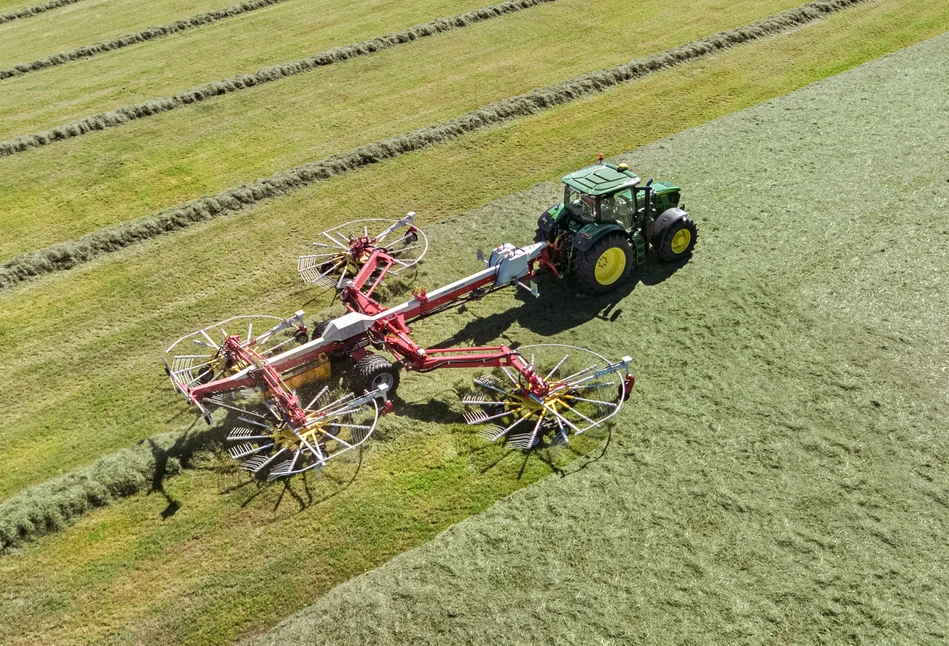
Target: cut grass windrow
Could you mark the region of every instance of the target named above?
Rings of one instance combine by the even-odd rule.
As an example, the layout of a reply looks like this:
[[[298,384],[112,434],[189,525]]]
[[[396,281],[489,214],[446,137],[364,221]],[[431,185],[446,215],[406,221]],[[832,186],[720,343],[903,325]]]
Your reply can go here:
[[[33,72],[72,61],[91,57],[104,53],[136,44],[162,38],[184,31],[208,25],[218,21],[284,2],[286,0],[250,0],[241,3],[210,12],[206,12],[162,26],[151,27],[147,29],[110,40],[82,47],[66,52],[62,52],[27,63],[22,63],[7,69],[0,69],[0,80]]]
[[[77,136],[122,125],[131,121],[163,113],[217,96],[228,94],[358,57],[378,52],[423,38],[454,30],[554,1],[550,0],[510,0],[501,3],[419,25],[354,44],[335,48],[305,58],[274,66],[265,67],[252,74],[246,74],[202,85],[171,96],[159,98],[87,117],[44,132],[18,137],[0,144],[0,156],[6,156]],[[152,30],[60,54],[9,69],[0,69],[0,79],[19,75],[97,54],[138,42],[127,40]],[[274,4],[284,0],[268,0]]]
[[[182,466],[186,466],[194,453],[212,442],[220,432],[220,428],[215,428],[194,432],[171,432],[155,436],[139,442],[135,446],[101,458],[90,465],[32,487],[0,503],[0,554],[50,533],[64,528],[81,515],[97,507],[105,506],[116,500],[147,490],[160,491],[164,476],[176,473]]]
[[[487,127],[577,100],[660,70],[667,69],[745,43],[777,34],[815,21],[835,12],[870,1],[866,0],[829,0],[809,3],[750,24],[718,33],[654,55],[581,76],[494,103],[441,123],[398,135],[284,171],[167,209],[148,217],[99,230],[70,242],[60,243],[18,256],[0,266],[0,288],[10,287],[32,277],[69,269],[103,254],[126,247],[136,242],[216,217],[256,206],[263,201],[353,170],[438,144]]]
[[[0,24],[19,19],[31,17],[45,12],[54,9],[81,1],[82,0],[49,0],[48,2],[36,6],[28,7],[4,14],[0,15]]]

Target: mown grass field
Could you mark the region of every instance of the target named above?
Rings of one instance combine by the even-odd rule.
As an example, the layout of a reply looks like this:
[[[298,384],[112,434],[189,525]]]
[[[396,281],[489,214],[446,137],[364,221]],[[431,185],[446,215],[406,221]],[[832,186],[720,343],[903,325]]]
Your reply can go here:
[[[599,97],[455,142],[428,154],[413,155],[333,181],[263,207],[251,217],[228,218],[137,248],[106,262],[5,293],[0,338],[10,381],[40,394],[38,401],[12,401],[7,411],[13,431],[5,434],[2,462],[8,475],[0,486],[5,495],[152,434],[168,399],[151,387],[155,350],[186,331],[231,312],[236,292],[257,310],[297,309],[300,298],[312,299],[289,271],[273,271],[270,266],[292,268],[295,254],[306,246],[308,236],[341,219],[400,214],[405,204],[391,198],[412,186],[411,205],[425,218],[456,212],[582,165],[592,149],[610,151],[610,141],[627,140],[627,149],[762,100],[860,62],[855,53],[865,40],[869,59],[886,52],[887,41],[866,37],[886,26],[894,50],[940,28],[940,14],[919,3],[921,19],[904,21],[902,33],[893,26],[900,15],[912,16],[913,1],[859,7],[847,15],[773,41],[764,42],[667,74],[661,74]],[[68,354],[39,332],[54,327],[70,330]],[[52,370],[80,370],[85,379],[49,385],[45,376]],[[662,110],[657,97],[687,93],[691,101],[673,102],[672,110]],[[839,26],[835,20],[855,25],[852,38],[827,38]],[[426,188],[415,177],[444,175],[443,183]],[[531,141],[533,155],[510,142]],[[39,432],[42,428],[71,429],[69,434]],[[650,124],[650,130],[630,129],[629,123]],[[708,86],[696,82],[696,76],[712,79]],[[38,441],[51,450],[35,451]],[[761,64],[747,66],[754,55]]]
[[[327,304],[294,281],[293,259],[313,234],[336,222],[368,216],[393,217],[412,207],[429,223],[582,165],[597,152],[616,153],[768,99],[947,30],[949,10],[923,2],[887,0],[849,10],[809,27],[638,81],[598,96],[347,175],[237,215],[148,242],[68,273],[52,275],[0,294],[0,388],[31,395],[10,400],[0,447],[3,498],[158,432],[188,427],[182,405],[161,381],[156,357],[169,340],[203,324],[242,310],[280,313]],[[508,296],[468,315],[434,320],[419,339],[435,343],[461,329],[457,341],[553,338],[638,357],[639,391],[607,453],[658,465],[630,484],[657,496],[641,522],[679,527],[678,495],[708,488],[693,460],[707,454],[714,494],[743,500],[750,485],[740,459],[745,434],[722,434],[715,424],[723,405],[740,431],[754,434],[759,462],[774,452],[800,464],[801,480],[779,480],[776,507],[829,496],[811,457],[847,474],[831,439],[819,433],[832,420],[845,440],[861,429],[893,419],[895,436],[890,443],[859,445],[871,458],[865,479],[889,502],[895,477],[875,457],[892,450],[894,472],[927,455],[936,466],[944,446],[933,440],[930,426],[912,426],[920,398],[934,394],[931,381],[906,377],[893,392],[848,389],[875,368],[892,377],[915,361],[893,367],[885,350],[869,351],[865,366],[839,362],[878,331],[834,327],[810,307],[831,301],[832,287],[804,294],[780,269],[801,262],[799,216],[777,234],[764,216],[748,231],[731,232],[724,217],[700,218],[698,212],[720,213],[721,199],[760,197],[774,168],[738,165],[709,173],[726,155],[717,149],[691,170],[665,157],[641,157],[641,172],[688,185],[686,202],[703,222],[703,242],[696,260],[664,280],[654,272],[618,303],[585,299],[570,319],[558,305],[572,296],[567,285],[541,285],[552,296],[529,306]],[[406,379],[402,414],[387,420],[382,439],[366,454],[357,479],[337,495],[301,509],[289,493],[274,513],[278,489],[236,488],[233,472],[208,455],[163,485],[165,494],[140,495],[86,516],[69,529],[0,559],[0,634],[9,641],[63,643],[99,640],[221,642],[259,630],[311,602],[330,587],[432,537],[440,530],[550,472],[536,455],[519,474],[521,456],[473,446],[459,419],[454,390],[468,375],[443,373]],[[441,242],[421,279],[431,285],[476,268],[473,246],[528,239],[536,212],[551,200],[550,186],[433,231]],[[698,565],[717,570],[708,587],[739,610],[759,607],[754,600],[727,596],[728,571],[706,552]],[[630,471],[626,462],[595,476],[546,481],[541,492],[581,481],[600,489]],[[788,427],[771,437],[759,411],[803,420],[804,447]],[[932,534],[923,532],[895,559],[910,571],[917,553],[939,551]],[[802,593],[796,623],[785,624],[791,637],[823,625]],[[689,523],[712,533],[717,500],[687,510]],[[768,558],[766,531],[761,553],[763,592],[787,571]],[[653,454],[641,426],[676,430]],[[699,410],[668,395],[691,387],[704,395]],[[796,311],[801,316],[760,334],[752,323],[781,317]],[[881,629],[921,626],[883,613]],[[885,530],[895,533],[904,516],[878,513]],[[830,574],[847,581],[854,561],[839,560]],[[872,398],[884,408],[873,417],[853,413]],[[317,500],[339,488],[326,480],[311,485]],[[663,536],[631,523],[629,533],[641,530],[659,550]],[[666,562],[670,568],[689,568],[678,548]],[[824,255],[811,254],[815,274],[824,272]],[[676,584],[657,576],[662,593],[672,595]],[[868,299],[846,301],[858,317]],[[770,508],[766,499],[745,504],[752,511]],[[746,346],[736,343],[733,328],[747,331]],[[796,170],[796,191],[812,178]],[[795,192],[787,197],[789,210],[803,205]],[[165,521],[161,515],[173,501],[181,507]],[[179,111],[177,124],[186,127],[194,115]],[[81,147],[100,137],[95,135],[67,143]],[[717,535],[715,545],[725,545],[735,533]],[[911,447],[899,455],[898,441],[907,437]],[[428,616],[419,630],[440,627]],[[756,122],[741,122],[754,139]],[[912,597],[926,607],[931,596]],[[683,321],[682,302],[693,309]],[[668,342],[670,353],[652,353]]]
[[[364,0],[344,4],[318,0],[307,2],[289,1],[164,39],[120,50],[88,60],[37,72],[25,77],[6,79],[0,86],[0,138],[28,133],[96,113],[174,93],[210,81],[226,78],[398,30],[445,15],[460,13],[483,5],[476,0],[449,1],[421,0],[397,5],[379,0]],[[280,33],[280,38],[260,38],[261,34]]]
[[[32,2],[21,0],[0,0],[0,15],[5,15],[9,13],[16,13],[30,8],[47,5],[47,2]],[[30,15],[27,19],[35,17]]]
[[[84,0],[82,2],[48,11],[33,17],[0,24],[0,67],[4,68],[67,50],[120,36],[227,6],[227,0],[170,0],[158,3],[144,0]]]
[[[317,637],[324,643],[441,643],[822,643],[941,644],[949,637],[949,622],[944,611],[949,586],[947,401],[949,346],[941,327],[949,311],[945,288],[949,278],[949,167],[940,153],[948,127],[949,37],[944,36],[784,97],[647,146],[622,157],[650,174],[664,172],[691,188],[692,211],[705,214],[701,253],[662,283],[646,279],[616,306],[623,313],[610,323],[615,334],[632,333],[640,369],[636,402],[604,457],[565,478],[547,478],[386,565],[335,590],[255,644],[290,644]],[[547,187],[486,207],[479,215],[486,224],[517,211]],[[508,318],[528,326],[539,321],[526,313]]]
[[[634,31],[618,0],[587,4],[576,0],[562,0],[467,28],[462,39],[449,32],[391,50],[208,101],[100,133],[0,159],[0,200],[9,205],[2,223],[17,234],[0,248],[0,261],[130,219],[142,217],[184,201],[383,138],[436,123],[486,104],[556,81],[617,64],[694,40],[700,36],[750,22],[795,5],[795,0],[740,3],[708,16],[708,1],[696,3],[673,28],[667,28],[664,4],[655,0],[640,7]],[[574,30],[592,31],[594,24],[599,35],[616,45],[604,49],[601,41],[570,38]],[[581,25],[572,17],[579,12],[583,16]]]

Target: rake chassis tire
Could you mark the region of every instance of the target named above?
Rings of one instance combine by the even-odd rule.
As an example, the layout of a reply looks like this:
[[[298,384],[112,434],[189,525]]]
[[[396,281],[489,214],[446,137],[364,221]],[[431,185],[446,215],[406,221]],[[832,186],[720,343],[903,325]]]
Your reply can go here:
[[[666,262],[674,262],[686,259],[690,257],[697,241],[698,232],[696,223],[688,217],[682,217],[669,226],[666,230],[662,232],[656,243],[655,248],[659,258]]]
[[[574,271],[576,278],[583,288],[593,293],[603,294],[618,288],[628,277],[633,265],[633,252],[628,240],[624,234],[617,232],[604,235],[587,250],[579,254],[575,262]]]
[[[384,384],[388,386],[387,394],[390,398],[394,396],[399,384],[400,374],[400,367],[377,354],[369,354],[355,363],[352,380],[357,394],[373,390]]]

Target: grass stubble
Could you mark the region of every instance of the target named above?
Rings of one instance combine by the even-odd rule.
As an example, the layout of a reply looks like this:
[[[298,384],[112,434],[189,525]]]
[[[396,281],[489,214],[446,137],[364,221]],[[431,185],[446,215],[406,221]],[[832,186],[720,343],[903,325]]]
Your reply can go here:
[[[447,31],[456,29],[555,0],[508,0],[508,1],[462,14],[438,19],[434,21],[314,55],[303,59],[261,69],[254,73],[210,83],[176,94],[85,118],[52,130],[0,143],[0,157],[55,141],[122,124],[128,121],[164,112],[212,97],[236,91],[360,56],[381,51],[388,48]],[[244,3],[213,12],[208,12],[163,26],[156,27],[108,41],[78,48],[0,70],[0,79],[18,76],[177,33],[278,3],[285,0],[258,0],[252,3]]]
[[[867,198],[880,208],[853,213],[814,232],[809,226],[803,236],[812,235],[814,247],[801,248],[802,224],[811,213],[804,205],[839,209],[844,186],[824,183],[823,203],[809,203],[801,192],[806,171],[819,166],[844,170],[863,165],[843,165],[832,147],[824,151],[829,159],[807,160],[797,167],[780,154],[814,154],[814,148],[803,144],[782,149],[771,130],[772,150],[743,149],[742,159],[756,160],[761,166],[742,166],[709,173],[708,168],[734,157],[735,135],[714,131],[715,125],[683,136],[684,153],[675,156],[666,141],[629,157],[645,173],[656,167],[656,175],[686,184],[689,204],[695,213],[717,214],[715,218],[703,218],[703,248],[697,258],[661,283],[655,273],[632,293],[637,308],[622,307],[627,303],[592,303],[573,312],[572,317],[593,317],[577,328],[578,321],[553,305],[561,285],[541,285],[554,300],[539,301],[532,311],[526,304],[511,313],[504,308],[465,328],[473,339],[480,329],[517,339],[555,334],[560,338],[605,350],[629,352],[629,338],[617,339],[617,325],[635,334],[637,348],[646,348],[638,355],[640,379],[632,426],[636,436],[617,439],[601,468],[591,467],[560,481],[547,480],[540,488],[531,488],[487,516],[489,520],[503,515],[503,527],[469,533],[470,522],[452,530],[441,542],[460,532],[466,536],[477,535],[468,546],[492,584],[511,580],[508,559],[518,559],[504,550],[510,540],[535,540],[518,521],[523,504],[534,514],[531,501],[547,501],[547,490],[569,485],[562,501],[551,498],[550,508],[563,508],[563,501],[573,499],[586,505],[569,507],[562,518],[537,523],[551,532],[552,543],[532,553],[532,558],[542,560],[546,568],[523,568],[525,590],[536,596],[535,584],[554,584],[547,596],[577,592],[577,599],[550,599],[550,605],[563,609],[564,620],[552,621],[549,613],[540,613],[550,634],[587,627],[594,631],[607,629],[620,636],[639,627],[651,627],[653,635],[669,629],[666,612],[679,612],[680,623],[671,627],[683,634],[698,630],[694,617],[709,619],[711,628],[728,637],[730,630],[783,630],[792,637],[809,627],[833,630],[849,624],[853,630],[910,631],[926,641],[925,621],[938,626],[938,618],[933,619],[927,602],[945,577],[939,568],[917,574],[917,611],[898,614],[906,605],[883,608],[874,596],[874,580],[893,584],[903,600],[912,596],[901,576],[873,569],[886,556],[906,565],[904,574],[914,573],[913,563],[906,561],[914,553],[939,554],[931,535],[897,506],[889,505],[894,479],[881,472],[881,463],[889,461],[892,471],[913,474],[911,493],[921,521],[939,524],[931,509],[940,502],[945,444],[932,436],[933,418],[941,413],[938,400],[927,410],[915,397],[945,383],[936,377],[905,378],[906,365],[893,366],[893,346],[906,355],[906,364],[938,367],[946,350],[927,337],[924,344],[906,330],[934,330],[940,309],[924,297],[940,284],[928,265],[933,258],[908,255],[915,261],[907,264],[900,236],[885,240],[886,253],[878,251],[876,243],[892,229],[880,225],[890,222],[892,205],[885,197],[905,194],[897,191]],[[38,640],[78,634],[74,618],[101,620],[103,627],[131,626],[114,634],[121,641],[158,631],[168,616],[181,617],[173,622],[182,641],[229,637],[249,626],[266,624],[260,617],[276,617],[303,603],[330,583],[286,585],[294,580],[295,562],[288,556],[280,593],[263,581],[269,571],[254,568],[240,584],[220,574],[202,578],[190,573],[202,544],[208,543],[208,551],[200,553],[202,568],[213,562],[220,568],[243,556],[242,545],[229,544],[230,552],[208,536],[221,531],[219,522],[188,505],[175,520],[181,525],[166,524],[161,537],[134,542],[144,524],[153,530],[161,527],[155,517],[165,502],[153,496],[132,499],[106,512],[90,515],[73,527],[22,554],[5,557],[3,574],[12,584],[3,600],[5,623],[16,613],[18,629]],[[524,237],[538,209],[554,199],[556,188],[547,186],[489,207],[482,212],[445,225],[458,239],[457,248],[498,242],[498,236]],[[416,630],[441,629],[447,634],[461,634],[496,604],[478,604],[480,591],[474,587],[470,600],[460,600],[441,590],[450,605],[443,617],[423,603],[427,593],[417,585],[408,585],[404,594],[391,597],[397,602],[419,603],[418,609],[405,615],[419,618],[415,629],[389,617],[379,617],[374,634],[384,640]],[[883,270],[896,273],[911,285],[921,282],[930,288],[912,294],[921,300],[901,309],[897,304],[910,293],[897,291],[892,301],[872,310],[868,329],[848,327],[845,323],[868,312],[865,303],[879,301],[878,279]],[[233,501],[192,471],[168,483],[169,495],[192,501],[216,500],[221,514],[234,513]],[[609,588],[616,609],[633,598],[647,609],[638,624],[630,604],[623,623],[608,612],[597,625],[595,612],[581,602],[619,577],[631,583]],[[928,212],[944,197],[924,166],[911,166],[896,180],[917,188],[909,207]],[[526,135],[513,128],[484,133],[464,146],[447,147],[445,159],[470,161],[470,157]],[[842,268],[864,277],[864,291],[843,299],[854,287],[848,282],[823,281],[800,292],[806,276],[823,277],[844,254],[844,246],[852,264]],[[339,581],[401,550],[378,551],[378,545],[367,543],[366,550],[345,554],[343,572],[333,571]],[[434,568],[423,564],[402,579],[436,583],[438,567],[445,567],[444,576],[474,576],[470,563],[456,557]],[[614,533],[593,538],[563,534],[578,514],[608,523]],[[283,297],[265,296],[268,278],[256,273],[230,285],[238,290],[252,286],[263,291],[253,301],[265,303],[299,298],[283,283]],[[774,203],[802,209],[799,217],[783,216],[778,229],[757,200],[765,193]],[[734,119],[745,140],[758,143],[767,120],[740,115]],[[638,578],[615,568],[616,560],[598,558],[606,551],[638,564],[660,563]],[[359,610],[371,613],[393,605],[379,602],[387,587],[376,577]],[[300,620],[283,626],[281,634],[308,633],[323,625],[316,608]],[[533,605],[511,602],[496,619],[501,631],[522,617]],[[816,102],[802,99],[804,107],[789,111],[801,121],[788,123],[800,132],[814,126],[813,112]],[[131,583],[160,563],[168,566],[161,574],[179,573],[175,582],[153,578],[137,587]],[[870,572],[870,603],[855,603],[853,597],[861,582],[852,573]],[[813,572],[816,551],[830,564],[824,580],[794,578]],[[565,563],[581,566],[589,585],[602,588],[577,590]],[[373,629],[338,618],[334,635],[352,635]],[[762,598],[729,594],[722,582],[736,582],[731,590],[754,590],[754,582],[771,594]],[[867,245],[855,247],[850,236],[852,221],[861,221],[860,231],[871,231]],[[361,516],[349,506],[333,522],[360,519],[368,526],[379,518]],[[880,143],[880,132],[860,132],[851,139],[868,147]],[[179,316],[170,321],[150,321],[158,336],[183,324]],[[723,614],[696,612],[694,595],[705,594],[701,601],[717,602],[707,607],[726,610]],[[434,384],[418,382],[419,402],[444,389]],[[941,222],[928,220],[912,231],[936,236]],[[926,305],[927,317],[907,327],[906,314]],[[409,526],[394,524],[403,529],[401,548],[420,540]],[[75,591],[81,589],[97,610],[78,610]],[[721,150],[695,155],[712,142],[728,142],[731,158]],[[37,559],[47,564],[34,570],[46,579],[41,585],[25,576]],[[639,506],[616,493],[632,491],[651,499]],[[126,279],[115,276],[101,284],[104,289],[121,288]],[[266,242],[266,229],[248,225],[246,233]],[[873,532],[897,544],[893,554],[886,552]],[[917,115],[919,122],[940,123],[931,110]],[[122,620],[130,611],[145,619],[134,627]],[[859,539],[851,551],[839,546],[838,537]],[[650,605],[644,581],[656,584],[655,604]],[[557,116],[548,114],[525,120],[527,128]],[[600,105],[596,114],[605,117],[623,103],[619,100],[612,107]],[[292,544],[291,537],[274,528],[272,540]],[[777,111],[783,124],[786,116],[779,101],[761,109]],[[259,523],[266,525],[265,513],[240,527],[245,531]],[[597,99],[576,106],[576,110],[597,111]],[[774,175],[787,168],[802,168],[798,177]],[[669,399],[669,392],[692,392],[689,400]],[[826,489],[839,484],[840,491],[851,494],[842,500]],[[837,525],[825,523],[830,512],[843,512]],[[196,305],[197,310],[223,306],[206,299]],[[750,545],[741,555],[723,551],[735,545]],[[834,130],[828,123],[815,136],[830,138]],[[801,302],[820,304],[820,311],[802,311]],[[789,277],[788,266],[801,266],[810,270]],[[443,332],[465,322],[455,319],[446,319]],[[48,577],[54,562],[64,572],[56,579]],[[454,437],[439,424],[433,436]],[[247,593],[237,604],[231,603],[238,588]],[[79,550],[78,536],[87,536],[89,545]],[[787,511],[785,524],[768,522]],[[733,540],[737,526],[747,528],[738,541]],[[379,531],[378,525],[362,536],[369,540]],[[865,92],[858,100],[872,103],[875,97]],[[850,146],[850,153],[863,162],[862,152]],[[171,591],[183,588],[190,590],[182,598]],[[302,511],[299,520],[308,524],[312,518]],[[446,525],[436,522],[426,537]],[[874,443],[860,434],[870,428]],[[710,585],[698,586],[699,577],[707,577]],[[583,551],[591,543],[606,549]],[[393,567],[417,555],[411,554],[396,561]],[[32,589],[31,595],[17,595],[17,590]],[[404,165],[417,165],[419,161],[406,158]],[[806,584],[819,585],[818,596]],[[631,554],[634,545],[641,545],[641,553]],[[635,483],[629,483],[629,472],[637,474]],[[496,634],[477,633],[487,641]],[[590,141],[576,141],[571,146],[589,145]],[[200,265],[212,259],[191,258]],[[178,559],[171,558],[171,551],[183,552]],[[242,569],[232,563],[234,578]],[[442,464],[437,456],[425,464]],[[166,605],[148,603],[162,597]],[[723,410],[732,414],[723,425]],[[357,174],[347,181],[358,182],[363,175]],[[687,302],[689,312],[675,309]],[[669,581],[670,570],[681,582]],[[579,549],[564,556],[571,544]],[[61,549],[77,556],[72,562]],[[401,490],[397,487],[386,495],[396,496]],[[669,537],[679,540],[669,550]],[[524,214],[520,219],[511,217],[512,211]],[[602,320],[594,314],[602,304]],[[431,558],[431,549],[417,558]],[[907,532],[919,530],[919,535],[906,537]],[[722,395],[741,391],[742,397]],[[694,159],[692,170],[683,165]],[[103,269],[90,266],[93,275]],[[94,295],[79,292],[78,299]],[[737,464],[747,466],[735,474]],[[784,492],[792,484],[793,496]],[[793,478],[800,469],[805,477]],[[918,87],[912,96],[925,93]],[[312,213],[305,207],[299,216]],[[190,235],[175,239],[177,245]],[[735,619],[727,627],[724,618]],[[442,248],[451,251],[451,241]],[[844,276],[845,270],[829,276]],[[361,578],[353,586],[366,584]],[[925,354],[926,362],[915,361]],[[401,455],[395,463],[405,464]],[[847,117],[837,112],[838,121]],[[342,588],[337,594],[350,594]]]
[[[648,0],[642,8],[640,32],[631,31],[625,17],[617,13],[618,0],[594,5],[584,17],[588,21],[603,19],[601,30],[619,43],[612,49],[593,43],[572,44],[570,16],[584,0],[563,0],[466,28],[463,32],[443,34],[354,60],[134,122],[125,126],[0,159],[0,224],[13,234],[0,242],[0,261],[159,211],[343,151],[439,123],[504,98],[639,55],[647,55],[707,34],[708,30],[744,24],[796,4],[796,0],[771,0],[765,5],[744,2],[707,17],[701,10],[712,0],[700,0],[673,30],[657,31],[656,26],[665,23],[665,8],[659,0]],[[290,7],[282,4],[267,13]],[[485,67],[485,57],[495,62]]]
[[[150,27],[165,25],[179,21],[177,27],[188,29],[187,23],[194,19],[199,19],[204,12],[213,12],[228,4],[228,0],[167,0],[161,3],[150,3],[144,0],[96,0],[65,7],[54,12],[44,13],[31,20],[0,24],[0,70],[93,43],[100,43],[145,30]],[[22,99],[30,101],[41,100],[41,95],[49,90],[42,81],[34,85],[28,80],[20,85],[44,88],[37,93],[28,92]],[[5,74],[1,81],[5,100],[9,100],[17,91],[10,89],[11,81]]]
[[[780,642],[942,643],[949,635],[944,606],[949,585],[947,400],[949,347],[940,325],[949,312],[945,286],[949,280],[949,168],[940,153],[949,101],[940,89],[949,79],[949,37],[941,37],[792,94],[664,140],[625,156],[633,168],[672,178],[688,188],[687,199],[703,227],[701,247],[691,262],[657,285],[647,279],[616,307],[623,311],[609,326],[577,328],[597,346],[631,347],[640,377],[634,402],[605,457],[566,478],[548,478],[445,532],[429,543],[339,587],[253,644],[291,644],[318,635],[322,643],[436,643],[548,643]],[[496,222],[506,210],[500,203],[492,214]]]
[[[75,3],[81,0],[49,0],[48,2],[19,9],[0,14],[0,24],[8,22],[38,15],[47,11]]]
[[[643,143],[775,95],[859,62],[858,41],[874,42],[865,55],[878,55],[944,23],[911,20],[895,30],[893,16],[914,16],[907,3],[893,3],[886,12],[873,5],[854,24],[855,36],[830,40],[827,33],[840,33],[833,23],[695,66],[681,74],[659,75],[597,99],[554,111],[447,146],[435,157],[410,158],[385,168],[386,183],[372,173],[358,172],[352,180],[328,182],[318,193],[307,193],[274,211],[266,209],[251,219],[223,219],[219,225],[204,225],[170,246],[140,246],[118,264],[97,265],[60,283],[16,289],[5,295],[0,331],[8,387],[37,394],[32,402],[15,397],[8,407],[0,493],[7,497],[54,474],[62,474],[153,434],[167,398],[156,390],[151,374],[157,354],[170,339],[234,312],[236,296],[246,309],[273,313],[311,307],[309,294],[294,282],[293,274],[276,269],[291,266],[296,247],[316,231],[340,220],[384,214],[399,216],[406,200],[392,201],[393,187],[413,187],[410,205],[421,213],[449,213],[562,173],[589,160],[591,148],[606,150],[616,140]],[[691,91],[691,102],[674,102],[672,110],[657,111],[649,97],[672,96]],[[891,42],[865,40],[881,21],[888,25]],[[420,171],[425,177],[440,173],[447,182],[422,188],[415,176]],[[69,330],[68,347],[50,341],[49,329]],[[43,375],[83,373],[83,380],[48,381]],[[760,72],[735,73],[752,60]],[[653,124],[650,130],[628,128],[629,122]],[[71,428],[70,438],[43,429]],[[763,70],[781,56],[780,69]],[[523,142],[530,142],[534,154],[524,155]],[[706,85],[695,83],[696,74],[710,79]],[[813,67],[811,56],[821,59],[824,67]],[[472,154],[485,161],[472,164]]]
[[[79,47],[72,50],[56,53],[46,57],[28,62],[19,63],[8,68],[0,69],[0,80],[22,75],[69,62],[91,57],[133,45],[170,36],[188,30],[206,26],[224,19],[230,18],[280,3],[286,0],[251,0],[219,9],[200,13],[185,19],[180,19],[165,25],[156,26],[109,40]]]
[[[507,121],[529,115],[606,90],[620,84],[755,40],[799,27],[867,0],[830,0],[810,3],[751,24],[718,33],[648,57],[544,87],[482,107],[444,122],[401,134],[284,171],[167,209],[143,218],[96,231],[74,240],[17,256],[0,266],[0,288],[52,271],[60,271],[145,239],[226,214],[251,208],[263,201],[365,166],[429,147]],[[78,133],[96,130],[94,123],[67,127]],[[36,142],[49,142],[52,138],[37,134]],[[127,117],[117,116],[119,122]]]
[[[449,15],[459,14],[484,6],[486,0],[415,0],[409,4],[392,5],[381,0],[368,0],[342,5],[325,0],[289,2],[246,14],[237,20],[221,21],[197,30],[184,31],[169,39],[150,41],[146,46],[125,48],[108,55],[85,60],[81,64],[58,66],[25,76],[5,80],[0,95],[0,139],[43,130],[87,116],[195,88],[211,80],[228,78],[360,41]],[[50,34],[58,43],[30,51],[4,43],[15,55],[0,55],[3,68],[22,60],[45,57],[54,51],[70,49],[141,29],[151,24],[162,24],[175,18],[219,7],[195,5],[193,9],[150,19],[148,24],[129,23],[110,11],[103,29],[65,46],[64,25],[57,22]],[[138,10],[137,0],[125,0],[123,11]],[[260,37],[280,32],[280,39]],[[84,74],[73,73],[78,66]]]

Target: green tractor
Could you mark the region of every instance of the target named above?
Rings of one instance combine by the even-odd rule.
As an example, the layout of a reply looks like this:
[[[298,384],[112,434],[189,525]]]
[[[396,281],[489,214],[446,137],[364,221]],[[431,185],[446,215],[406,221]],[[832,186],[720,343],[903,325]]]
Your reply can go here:
[[[650,180],[644,184],[625,164],[604,163],[601,156],[600,163],[571,173],[562,178],[565,188],[563,202],[548,209],[539,217],[535,240],[548,242],[548,259],[559,273],[572,273],[584,288],[595,293],[605,293],[617,288],[626,280],[634,266],[645,262],[649,245],[655,249],[659,258],[667,262],[676,262],[690,257],[697,240],[697,227],[686,211],[679,207],[680,188],[669,183]]]

